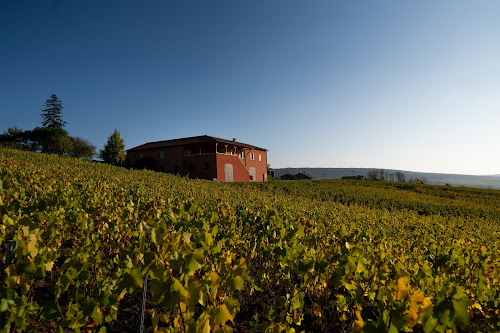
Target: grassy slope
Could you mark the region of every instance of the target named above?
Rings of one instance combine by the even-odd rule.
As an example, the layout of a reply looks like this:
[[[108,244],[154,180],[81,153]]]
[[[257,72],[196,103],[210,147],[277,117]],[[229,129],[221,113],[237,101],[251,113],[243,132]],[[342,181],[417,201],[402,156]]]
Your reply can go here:
[[[96,244],[106,244],[94,249],[113,259],[113,252],[134,254],[141,250],[133,239],[140,237],[141,221],[146,221],[154,228],[170,228],[168,235],[187,229],[195,237],[197,230],[179,228],[172,219],[182,220],[179,215],[195,226],[196,219],[205,221],[214,238],[214,245],[231,254],[233,259],[245,258],[249,268],[245,290],[225,295],[239,300],[234,313],[239,311],[232,326],[245,330],[256,325],[261,328],[274,323],[287,324],[286,316],[292,316],[290,327],[320,330],[333,330],[352,326],[355,310],[362,307],[361,316],[376,323],[383,315],[377,308],[377,304],[387,304],[392,284],[403,276],[408,276],[410,293],[418,289],[431,297],[436,308],[454,298],[446,286],[455,285],[466,291],[473,329],[488,329],[485,312],[492,311],[494,317],[499,304],[490,299],[498,296],[498,253],[500,242],[500,191],[388,183],[326,180],[310,182],[273,182],[265,184],[227,184],[201,180],[192,180],[146,171],[133,171],[66,158],[0,150],[0,172],[3,185],[0,215],[7,216],[17,222],[28,216],[44,231],[38,237],[52,240],[58,256],[52,257],[58,272],[27,274],[35,287],[26,293],[36,300],[43,293],[52,294],[51,281],[58,281],[68,268],[63,264],[75,258],[88,237]],[[5,240],[13,238],[26,239],[26,232],[22,224],[10,223],[4,218],[0,234],[3,259],[5,255]],[[281,298],[284,294],[295,295],[302,293],[301,311],[291,304],[283,305]],[[186,202],[195,202],[195,209],[188,218],[177,211]],[[405,305],[408,312],[410,297],[406,296],[389,304],[387,308]],[[50,238],[49,220],[53,222],[64,239]],[[117,263],[108,266],[102,277],[124,268]],[[284,308],[283,317],[273,317],[273,307]],[[101,264],[91,253],[91,257],[89,270]],[[364,250],[363,258],[351,254],[353,247]],[[476,282],[481,276],[487,280],[488,285],[483,289]],[[199,241],[193,247],[205,246],[204,252],[211,251],[211,247]],[[484,292],[486,287],[491,295],[481,300],[477,295]],[[349,272],[350,259],[355,260],[355,271]],[[474,258],[480,258],[487,263],[484,269]],[[87,314],[85,323],[99,320]],[[227,231],[212,232],[216,224]],[[214,212],[219,220],[207,221]],[[322,317],[317,314],[317,306],[323,309]],[[63,325],[47,317],[46,322]],[[112,330],[117,324],[112,322],[106,326]],[[18,259],[30,253],[23,250]],[[214,259],[212,268],[221,264]]]

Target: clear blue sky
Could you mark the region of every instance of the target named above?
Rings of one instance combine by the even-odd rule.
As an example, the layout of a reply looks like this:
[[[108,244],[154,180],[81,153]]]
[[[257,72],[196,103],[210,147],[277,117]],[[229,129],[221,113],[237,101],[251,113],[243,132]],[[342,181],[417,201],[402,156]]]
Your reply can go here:
[[[500,174],[500,1],[383,1],[283,0],[263,1],[207,0],[109,1],[48,1],[0,0],[0,132],[14,125],[26,130],[41,125],[40,108],[52,92],[63,101],[63,115],[69,135],[84,137],[101,149],[114,128],[119,129],[128,149],[146,142],[207,134],[269,148],[269,163],[274,167],[371,167],[433,172],[475,174]]]

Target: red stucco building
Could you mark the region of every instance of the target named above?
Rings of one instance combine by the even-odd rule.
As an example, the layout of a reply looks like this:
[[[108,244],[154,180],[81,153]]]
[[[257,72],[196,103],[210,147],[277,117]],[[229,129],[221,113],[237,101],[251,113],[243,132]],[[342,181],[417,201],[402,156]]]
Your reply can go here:
[[[239,142],[234,139],[232,141],[205,135],[201,136],[147,143],[127,150],[127,162],[131,167],[146,168],[158,171],[183,175],[187,175],[191,178],[210,179],[228,182],[267,181],[267,150],[262,148]]]

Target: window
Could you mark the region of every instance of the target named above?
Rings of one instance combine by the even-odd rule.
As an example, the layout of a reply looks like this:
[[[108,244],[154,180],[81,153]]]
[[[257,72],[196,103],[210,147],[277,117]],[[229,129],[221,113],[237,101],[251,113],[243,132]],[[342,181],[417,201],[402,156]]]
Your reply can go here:
[[[254,160],[254,154],[252,153],[250,153],[250,160]]]
[[[160,151],[160,160],[163,160],[164,158],[164,151]]]
[[[144,157],[143,153],[140,153],[139,158],[141,159],[145,158]]]
[[[259,161],[262,161],[262,157],[260,153],[259,156]]]
[[[205,163],[204,168],[206,169],[204,170],[209,170],[209,163]]]
[[[187,155],[189,156],[192,155],[192,151],[189,149],[187,149],[186,154]]]

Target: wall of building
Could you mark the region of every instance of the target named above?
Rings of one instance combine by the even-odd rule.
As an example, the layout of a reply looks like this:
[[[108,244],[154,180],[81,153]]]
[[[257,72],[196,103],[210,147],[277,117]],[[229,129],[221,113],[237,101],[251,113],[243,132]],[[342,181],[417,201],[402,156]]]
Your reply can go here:
[[[168,147],[156,148],[144,150],[127,152],[127,157],[130,161],[132,167],[137,166],[138,168],[141,164],[141,158],[145,160],[152,160],[153,164],[152,169],[156,171],[177,174],[175,173],[184,174],[183,156],[183,152],[182,147],[178,146],[176,147]],[[163,151],[164,157],[165,158],[161,159],[160,158],[161,151]]]
[[[249,182],[250,180],[248,171],[243,164],[236,155],[222,154],[217,154],[217,180],[223,182],[227,181],[225,177],[225,165],[229,163],[232,165],[233,173],[233,182]]]
[[[255,168],[256,179],[253,179],[253,181],[267,181],[267,152],[265,151],[254,149],[245,149],[242,161],[249,171],[251,167]],[[251,154],[254,154],[254,160],[251,159]],[[260,154],[260,160],[258,159]]]
[[[240,146],[222,143],[217,143],[217,152],[215,143],[202,143],[180,146],[156,148],[127,152],[127,157],[132,167],[146,167],[161,172],[185,175],[189,175],[190,178],[215,179],[219,181],[226,181],[225,166],[228,163],[232,165],[234,182],[263,181],[267,181],[267,151],[255,149],[243,148]],[[255,176],[251,178],[251,171],[254,171]],[[251,159],[251,154],[254,154],[254,160]],[[160,158],[162,150],[164,158]]]
[[[225,164],[229,163],[233,165],[233,181],[238,182],[258,181],[257,182],[267,181],[267,153],[266,151],[251,149],[243,149],[243,154],[241,159],[239,155],[242,150],[239,146],[235,151],[233,147],[229,146],[227,154],[219,153],[217,155],[217,181],[227,181],[225,178]],[[255,177],[251,177],[251,168],[254,168],[255,172]],[[254,158],[252,161],[250,154],[254,154]],[[260,161],[259,160],[259,155],[261,156]]]
[[[211,179],[217,178],[217,173],[218,169],[215,152],[202,154],[192,155],[185,155],[184,158],[183,167],[185,174],[189,175],[190,178]]]

